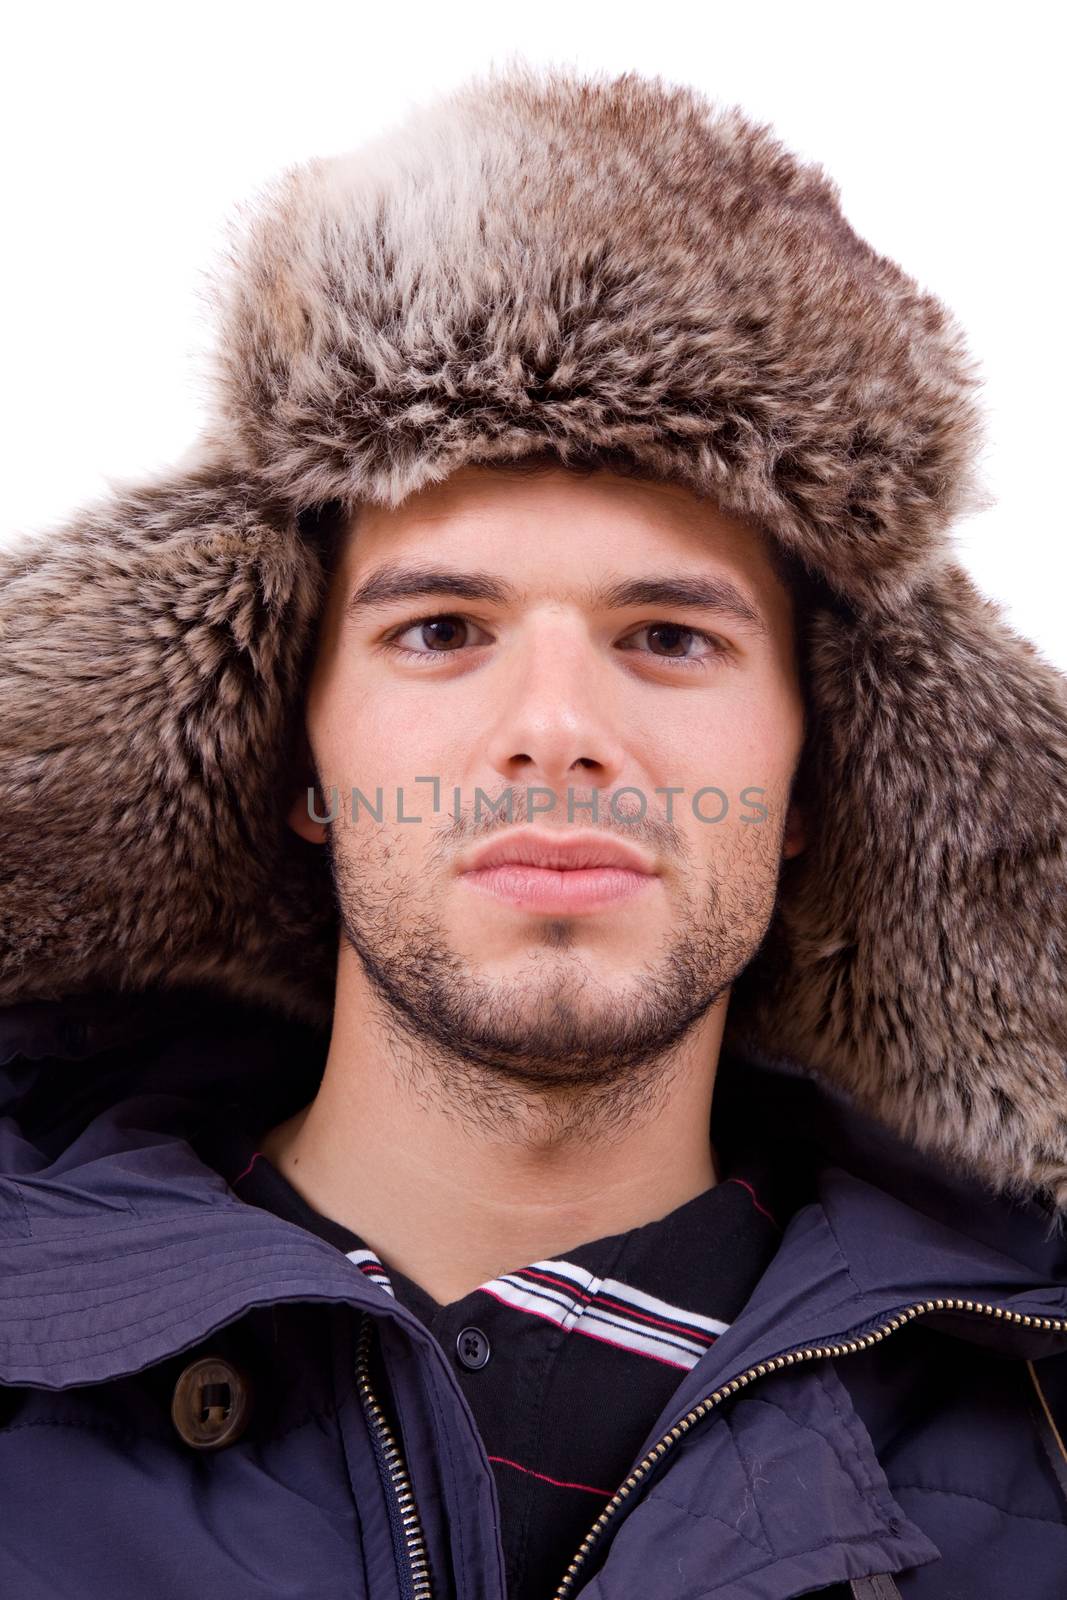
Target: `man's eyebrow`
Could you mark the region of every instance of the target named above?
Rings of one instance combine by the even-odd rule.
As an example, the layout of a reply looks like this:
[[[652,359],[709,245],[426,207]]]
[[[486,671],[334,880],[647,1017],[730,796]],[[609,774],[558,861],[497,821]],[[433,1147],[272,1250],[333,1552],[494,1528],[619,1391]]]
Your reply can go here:
[[[675,608],[697,608],[721,614],[747,625],[757,632],[767,633],[767,623],[752,601],[729,578],[712,576],[678,575],[627,580],[596,591],[592,597],[596,604],[608,609],[659,605]]]
[[[440,594],[471,600],[478,600],[499,604],[511,603],[519,598],[519,591],[512,585],[486,573],[458,571],[425,567],[402,567],[391,564],[377,569],[361,582],[348,598],[345,607],[345,615],[350,618],[362,611],[396,602]]]
[[[752,601],[727,577],[682,574],[641,577],[587,588],[580,597],[590,609],[619,609],[649,606],[702,609],[732,618],[759,633],[767,633],[767,623]],[[522,601],[523,592],[504,580],[486,572],[390,565],[375,570],[357,586],[345,604],[345,617],[352,618],[362,611],[395,603],[440,595],[501,605]]]

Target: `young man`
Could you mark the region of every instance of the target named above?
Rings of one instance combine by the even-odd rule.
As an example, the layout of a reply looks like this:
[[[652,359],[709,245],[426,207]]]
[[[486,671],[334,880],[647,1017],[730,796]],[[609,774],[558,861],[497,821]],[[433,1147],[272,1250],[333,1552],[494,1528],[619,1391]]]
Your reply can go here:
[[[0,1590],[24,1597],[170,1595],[785,1600],[789,1595],[1057,1597],[1067,1559],[1067,1109],[1063,988],[1067,693],[951,558],[950,524],[979,501],[975,376],[948,311],[850,231],[831,182],[737,112],[633,73],[609,82],[522,69],[452,94],[359,154],[299,167],[267,196],[223,276],[212,428],[176,471],[124,490],[5,558],[3,950],[0,954]]]

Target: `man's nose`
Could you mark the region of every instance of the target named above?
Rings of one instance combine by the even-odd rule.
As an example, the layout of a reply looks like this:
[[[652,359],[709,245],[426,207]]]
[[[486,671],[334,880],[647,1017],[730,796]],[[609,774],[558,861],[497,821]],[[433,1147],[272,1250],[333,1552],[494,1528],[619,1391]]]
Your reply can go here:
[[[579,621],[556,616],[539,620],[509,654],[504,681],[494,685],[496,709],[487,752],[493,769],[508,781],[548,787],[565,799],[565,788],[616,786],[622,776],[625,754],[618,727],[619,706],[610,681],[611,674]]]

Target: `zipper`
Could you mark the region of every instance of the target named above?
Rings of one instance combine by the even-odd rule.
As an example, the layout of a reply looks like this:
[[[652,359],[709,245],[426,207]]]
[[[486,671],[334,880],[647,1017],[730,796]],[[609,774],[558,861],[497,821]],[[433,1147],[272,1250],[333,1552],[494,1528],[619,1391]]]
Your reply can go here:
[[[1000,1307],[956,1299],[937,1299],[914,1304],[871,1332],[858,1338],[823,1346],[799,1349],[760,1363],[733,1379],[700,1402],[664,1435],[633,1470],[598,1517],[570,1564],[553,1600],[566,1600],[584,1563],[606,1528],[634,1490],[674,1444],[723,1399],[748,1385],[756,1378],[805,1360],[835,1357],[868,1348],[916,1317],[934,1311],[962,1311],[987,1315],[1006,1322],[1054,1332],[1067,1332],[1067,1320],[1029,1316]]]
[[[432,1600],[432,1587],[424,1537],[403,1456],[385,1412],[374,1391],[369,1370],[373,1320],[370,1313],[362,1313],[356,1351],[356,1382],[380,1471],[387,1486],[387,1502],[397,1564],[404,1580],[405,1600]]]
[[[956,1311],[989,1316],[1014,1325],[1067,1334],[1067,1320],[1033,1316],[974,1301],[949,1298],[915,1303],[867,1334],[827,1345],[796,1349],[753,1366],[698,1403],[654,1445],[628,1476],[596,1520],[570,1564],[552,1600],[567,1600],[588,1556],[626,1500],[675,1443],[720,1402],[750,1384],[756,1378],[806,1360],[832,1358],[869,1348],[917,1317],[931,1312]],[[371,1315],[363,1313],[357,1349],[357,1382],[379,1460],[386,1470],[393,1492],[394,1541],[399,1551],[402,1536],[406,1561],[407,1587],[412,1600],[433,1600],[424,1540],[402,1454],[369,1379]]]

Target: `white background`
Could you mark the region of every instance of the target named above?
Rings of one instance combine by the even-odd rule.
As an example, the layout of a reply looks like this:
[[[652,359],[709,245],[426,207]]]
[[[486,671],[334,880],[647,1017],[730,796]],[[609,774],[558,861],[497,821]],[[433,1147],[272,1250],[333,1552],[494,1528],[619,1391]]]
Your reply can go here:
[[[1063,207],[1062,56],[1035,3],[991,9],[937,4],[647,4],[630,12],[615,4],[469,4],[187,3],[169,8],[97,3],[20,6],[4,32],[1,106],[6,224],[2,258],[4,494],[0,542],[27,529],[42,536],[77,506],[177,459],[198,434],[204,388],[199,358],[211,334],[203,281],[233,208],[289,163],[358,146],[425,98],[515,54],[531,62],[659,73],[766,120],[794,151],[823,164],[840,185],[844,207],[856,230],[953,307],[981,364],[990,441],[982,469],[996,506],[956,525],[958,554],[1017,628],[1066,669],[1064,522],[1059,481],[1065,322],[1059,231]]]

